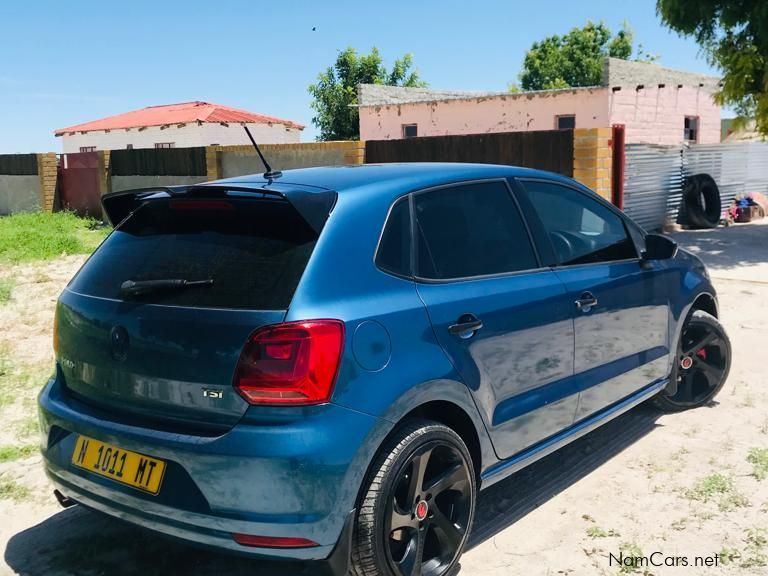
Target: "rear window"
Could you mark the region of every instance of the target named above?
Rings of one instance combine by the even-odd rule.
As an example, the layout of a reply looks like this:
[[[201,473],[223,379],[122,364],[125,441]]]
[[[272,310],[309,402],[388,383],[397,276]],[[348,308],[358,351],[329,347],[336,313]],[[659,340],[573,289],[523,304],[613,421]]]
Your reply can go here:
[[[266,199],[188,200],[150,200],[114,231],[88,261],[69,286],[72,291],[92,296],[124,300],[132,298],[121,295],[121,284],[126,281],[181,279],[190,281],[213,280],[211,285],[155,292],[135,297],[140,302],[180,306],[263,310],[279,310],[287,308],[317,240],[317,235],[287,201]]]

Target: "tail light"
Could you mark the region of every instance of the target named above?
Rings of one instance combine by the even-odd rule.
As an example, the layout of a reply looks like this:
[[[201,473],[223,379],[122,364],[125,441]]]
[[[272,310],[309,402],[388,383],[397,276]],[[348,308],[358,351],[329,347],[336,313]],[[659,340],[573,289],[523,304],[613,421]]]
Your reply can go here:
[[[336,320],[313,320],[278,324],[261,328],[251,335],[242,352],[236,369],[234,386],[245,400],[251,404],[286,405],[308,405],[324,403],[330,400],[335,382],[343,347],[344,335],[343,323]]]

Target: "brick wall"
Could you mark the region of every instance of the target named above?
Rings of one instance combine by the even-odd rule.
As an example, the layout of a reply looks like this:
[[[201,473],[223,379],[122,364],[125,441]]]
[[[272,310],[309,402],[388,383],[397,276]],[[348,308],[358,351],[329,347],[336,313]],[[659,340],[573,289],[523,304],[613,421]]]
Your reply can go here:
[[[103,151],[99,151],[99,187],[100,195],[103,195],[111,191],[111,184],[109,171],[110,161],[110,150],[105,150]]]
[[[580,182],[597,193],[604,198],[610,201],[612,196],[611,192],[612,158],[611,140],[612,134],[611,128],[574,129],[574,165],[573,178]]]
[[[54,207],[57,179],[57,157],[55,153],[42,153],[38,155],[38,175],[40,182],[40,207],[43,212],[52,212]]]

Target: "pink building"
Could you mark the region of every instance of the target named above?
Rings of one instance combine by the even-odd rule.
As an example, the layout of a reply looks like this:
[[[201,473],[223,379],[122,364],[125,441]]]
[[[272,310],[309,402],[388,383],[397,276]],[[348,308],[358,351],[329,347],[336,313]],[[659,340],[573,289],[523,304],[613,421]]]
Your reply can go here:
[[[625,124],[627,143],[678,144],[684,140],[701,143],[716,143],[720,141],[720,108],[712,98],[720,79],[704,75],[667,69],[654,64],[609,58],[604,62],[602,86],[518,93],[484,93],[456,92],[374,85],[359,85],[360,140],[401,139],[411,137],[575,128],[595,128]]]

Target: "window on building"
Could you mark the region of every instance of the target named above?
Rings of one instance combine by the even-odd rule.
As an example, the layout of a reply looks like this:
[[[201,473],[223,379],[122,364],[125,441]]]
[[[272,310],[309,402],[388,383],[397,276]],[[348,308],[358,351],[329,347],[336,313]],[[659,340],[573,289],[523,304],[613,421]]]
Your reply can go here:
[[[560,130],[571,129],[575,129],[575,123],[576,115],[557,115],[556,118],[556,129]]]
[[[418,124],[402,124],[402,134],[403,138],[412,138],[418,136]]]
[[[132,144],[127,144],[126,147],[126,149],[130,149],[129,150],[134,148],[134,145]]]
[[[686,116],[684,120],[684,140],[690,142],[698,142],[698,121],[699,121],[698,117],[692,116]]]
[[[163,143],[155,143],[154,147],[157,149],[165,149],[172,148],[176,147],[174,142],[165,142]]]
[[[537,268],[538,264],[524,222],[507,186],[501,182],[490,182],[464,185],[421,193],[415,196],[417,275],[428,279],[453,279],[498,274]]]
[[[94,146],[81,146],[79,150],[81,151],[79,152],[91,152],[96,151],[96,147]]]

